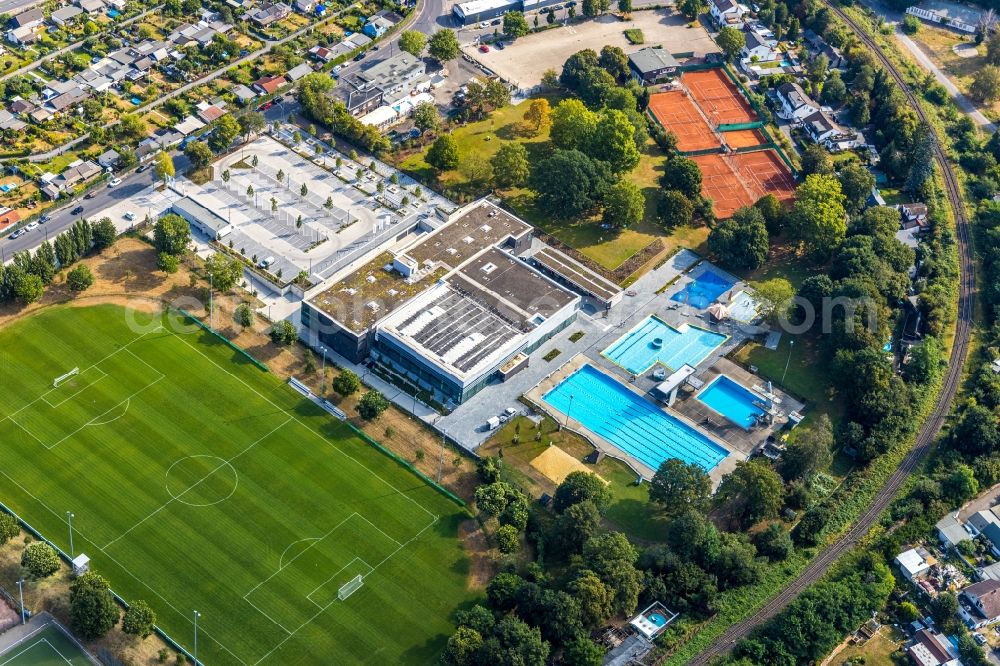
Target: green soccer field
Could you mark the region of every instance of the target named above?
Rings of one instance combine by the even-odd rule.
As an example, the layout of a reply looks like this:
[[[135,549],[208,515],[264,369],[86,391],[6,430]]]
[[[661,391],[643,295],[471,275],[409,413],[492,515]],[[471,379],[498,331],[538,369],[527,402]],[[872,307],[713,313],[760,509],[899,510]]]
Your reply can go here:
[[[55,625],[50,624],[34,631],[0,655],[0,666],[68,666],[92,666],[93,663],[77,645]]]
[[[456,534],[465,511],[276,378],[256,368],[223,343],[176,317],[155,317],[112,306],[54,308],[0,330],[0,441],[5,449],[0,474],[0,499],[65,551],[70,552],[67,512],[72,510],[75,554],[84,552],[122,598],[147,600],[156,610],[161,628],[189,649],[193,649],[193,612],[198,610],[198,657],[207,664],[426,663],[434,661],[452,629],[452,612],[471,597],[466,588],[468,563]],[[76,370],[56,386],[53,380]]]

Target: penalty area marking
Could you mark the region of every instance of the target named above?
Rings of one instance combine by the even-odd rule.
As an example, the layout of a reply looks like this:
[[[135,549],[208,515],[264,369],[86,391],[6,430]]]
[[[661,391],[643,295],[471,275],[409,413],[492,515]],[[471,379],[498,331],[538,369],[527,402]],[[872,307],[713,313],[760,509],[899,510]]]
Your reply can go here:
[[[27,653],[44,644],[45,646],[66,663],[72,665],[72,661],[64,655],[46,638],[42,638],[12,655],[0,663],[0,666],[4,666],[13,662]]]

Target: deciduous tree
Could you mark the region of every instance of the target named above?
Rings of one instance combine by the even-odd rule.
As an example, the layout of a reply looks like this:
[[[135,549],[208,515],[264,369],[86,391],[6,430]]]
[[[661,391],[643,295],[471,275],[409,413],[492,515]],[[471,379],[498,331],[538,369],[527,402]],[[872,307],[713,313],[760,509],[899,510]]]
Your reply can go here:
[[[118,621],[120,616],[119,609],[109,589],[107,581],[96,572],[90,571],[75,579],[70,587],[70,614],[72,625],[80,637],[87,641],[95,640],[106,635]]]
[[[623,229],[638,223],[642,220],[645,208],[645,198],[640,187],[629,180],[622,179],[609,188],[603,199],[603,207],[602,222],[614,229]]]
[[[415,30],[404,30],[399,37],[399,45],[400,49],[416,57],[420,57],[426,45],[427,40],[424,34]]]

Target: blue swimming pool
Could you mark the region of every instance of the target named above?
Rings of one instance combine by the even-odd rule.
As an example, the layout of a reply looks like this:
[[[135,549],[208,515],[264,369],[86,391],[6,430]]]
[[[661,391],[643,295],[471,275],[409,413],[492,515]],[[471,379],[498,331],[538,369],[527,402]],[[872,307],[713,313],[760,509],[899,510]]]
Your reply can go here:
[[[694,278],[679,291],[671,296],[671,300],[690,305],[700,309],[705,309],[727,291],[733,288],[735,284],[729,280],[709,270],[703,270],[698,276]]]
[[[686,324],[674,327],[655,316],[649,316],[603,351],[603,355],[633,374],[641,375],[658,362],[675,371],[684,365],[697,366],[727,339],[726,335]]]
[[[655,406],[609,376],[589,365],[584,365],[543,396],[544,403],[582,424],[588,429],[653,470],[657,470],[663,461],[670,458],[677,458],[688,463],[696,463],[709,472],[728,455],[726,450],[712,441],[705,435]]]
[[[756,394],[735,381],[724,375],[720,375],[697,395],[697,399],[732,422],[745,429],[749,429],[764,410],[754,403],[762,401]]]

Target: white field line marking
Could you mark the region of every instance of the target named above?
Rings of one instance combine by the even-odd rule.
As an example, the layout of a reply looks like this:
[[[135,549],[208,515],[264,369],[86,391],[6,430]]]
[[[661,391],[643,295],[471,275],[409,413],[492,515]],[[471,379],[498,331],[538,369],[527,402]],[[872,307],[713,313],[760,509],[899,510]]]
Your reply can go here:
[[[365,465],[348,454],[316,430],[292,415],[291,418],[308,430],[312,432],[322,441],[367,471],[377,479],[414,504],[436,521],[438,517],[412,498],[378,475]],[[235,379],[272,406],[279,411],[289,413],[243,380],[216,362],[183,338],[178,337],[178,339],[189,346],[197,353],[201,355],[218,368]]]
[[[322,610],[324,610],[334,603],[336,599],[323,606],[312,599],[312,595],[325,587],[328,583],[336,578],[346,569],[352,566],[355,562],[359,562],[369,569],[368,573],[362,576],[362,580],[373,572],[375,569],[362,558],[358,557],[354,557],[353,559],[324,581],[315,587],[310,593],[306,595],[306,599]]]
[[[308,541],[316,541],[322,539],[322,537],[307,537],[291,542],[284,550],[279,558],[279,571],[283,566],[283,562],[285,556],[291,548],[297,544]]]
[[[181,611],[142,578],[138,577],[134,573],[105,551],[95,542],[87,537],[81,530],[75,528],[74,532],[80,540],[90,544],[133,579],[148,590],[181,618],[193,625],[193,621],[189,617],[187,612]],[[34,501],[60,521],[64,521],[64,516],[62,516],[30,491],[11,477],[0,468],[0,474],[6,478]],[[245,666],[251,666],[230,650],[222,643],[216,639],[206,630],[199,628],[199,634],[204,635],[239,662]]]
[[[141,335],[103,357],[87,368],[81,370],[81,375],[91,369],[96,367],[113,356],[124,350],[148,335],[164,330],[161,324],[155,329]],[[4,418],[10,418],[39,401],[43,399],[44,393],[38,397],[19,408]]]
[[[297,554],[284,565],[279,565],[279,568],[266,578],[261,581],[242,596],[244,599],[281,572],[285,568],[289,566],[296,560],[307,552],[317,544],[331,534],[357,514],[354,512],[346,517],[336,525],[320,537],[316,538],[310,545]]]
[[[18,653],[13,655],[8,659],[0,663],[0,666],[3,666],[12,662],[27,652],[43,644],[47,646],[53,652],[68,664],[72,664],[72,662],[49,642],[47,638],[43,638],[38,641],[26,647]]]
[[[183,496],[198,486],[224,467],[228,465],[231,466],[232,462],[251,450],[262,441],[279,430],[292,419],[288,418],[270,431],[263,435],[227,460],[225,460],[193,484],[178,494],[173,496],[158,508],[121,534],[103,546],[100,550],[105,550],[157,514],[175,502],[180,500]]]
[[[41,443],[44,447],[50,450],[55,448],[64,441],[72,437],[84,429],[94,425],[101,425],[101,423],[95,423],[100,419],[122,405],[128,403],[134,398],[144,391],[150,388],[163,379],[165,376],[161,376],[103,412],[94,417],[90,420],[52,444]],[[27,431],[28,429],[17,421],[12,417],[8,417],[10,421]],[[32,433],[36,440],[41,441]],[[123,416],[120,415],[111,421]]]
[[[88,384],[82,387],[78,390],[55,403],[50,402],[48,395],[53,392],[58,391],[59,387],[52,388],[41,395],[40,399],[47,403],[51,408],[55,409],[67,401],[72,399],[84,391],[97,384],[101,380],[108,376],[102,369],[96,366],[92,366],[78,375],[79,379],[92,370],[102,373]]]
[[[277,650],[303,628],[312,623],[318,616],[326,611],[328,607],[320,609],[276,645],[250,666],[255,666],[261,663]],[[431,522],[398,548],[387,556],[373,567],[370,575],[375,572],[378,568],[410,543],[421,536],[422,533],[431,527],[437,522],[438,518],[436,517]]]

